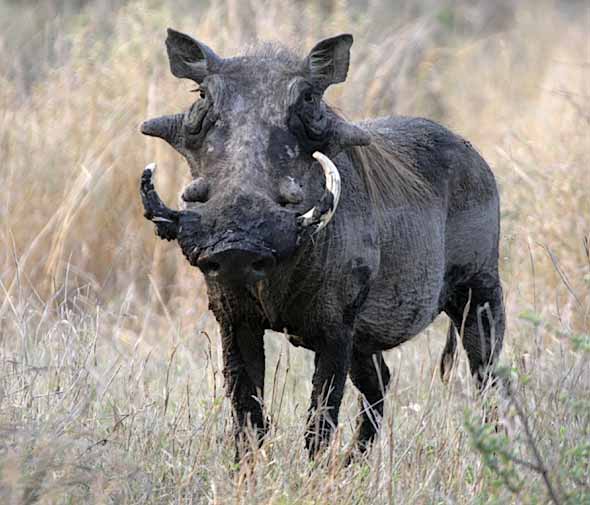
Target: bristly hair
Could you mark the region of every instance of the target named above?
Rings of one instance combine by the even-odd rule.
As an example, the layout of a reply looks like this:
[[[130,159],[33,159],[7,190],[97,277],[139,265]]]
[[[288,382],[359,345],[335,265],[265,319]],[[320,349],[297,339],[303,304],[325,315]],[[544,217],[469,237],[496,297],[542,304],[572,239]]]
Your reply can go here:
[[[246,56],[256,57],[258,59],[271,59],[290,68],[299,70],[302,62],[302,57],[292,50],[279,42],[266,41],[262,41],[246,47],[243,55]]]
[[[432,197],[432,190],[428,183],[420,173],[416,165],[414,153],[410,152],[388,139],[376,129],[366,124],[361,123],[356,125],[363,128],[370,135],[371,143],[365,146],[356,146],[351,149],[350,153],[353,164],[360,172],[371,201],[377,211],[377,216],[382,215],[386,209],[410,204],[419,207],[428,202]]]

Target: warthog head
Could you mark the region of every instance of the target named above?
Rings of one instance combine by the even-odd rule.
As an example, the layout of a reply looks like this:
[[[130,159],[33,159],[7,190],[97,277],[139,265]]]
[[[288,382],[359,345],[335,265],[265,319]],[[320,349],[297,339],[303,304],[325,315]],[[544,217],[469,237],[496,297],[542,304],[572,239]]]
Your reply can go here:
[[[220,281],[255,282],[265,277],[280,263],[293,255],[304,238],[327,225],[336,209],[340,194],[340,179],[338,171],[330,159],[346,147],[369,144],[369,137],[362,129],[341,119],[322,101],[323,94],[329,85],[345,81],[353,36],[346,34],[320,41],[302,61],[280,47],[264,46],[250,55],[227,59],[219,57],[207,46],[182,33],[169,29],[166,44],[172,74],[177,77],[190,79],[197,83],[200,97],[186,112],[148,120],[141,125],[141,133],[162,138],[187,159],[193,180],[183,192],[184,210],[173,210],[166,207],[156,193],[152,180],[155,164],[147,166],[141,179],[141,191],[146,217],[156,224],[158,236],[168,240],[178,240],[184,254],[191,264],[199,267],[208,278]]]

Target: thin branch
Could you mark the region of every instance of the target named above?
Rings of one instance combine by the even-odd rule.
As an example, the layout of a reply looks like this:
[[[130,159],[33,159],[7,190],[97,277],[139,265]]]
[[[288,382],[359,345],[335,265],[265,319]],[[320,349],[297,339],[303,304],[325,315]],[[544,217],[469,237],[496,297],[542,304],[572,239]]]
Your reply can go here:
[[[522,461],[525,465],[537,471],[542,477],[545,483],[547,490],[552,501],[556,505],[562,505],[563,503],[554,485],[549,477],[549,471],[543,459],[539,450],[528,421],[528,417],[523,408],[518,401],[506,381],[502,381],[506,389],[507,394],[510,399],[510,404],[513,405],[522,424],[526,437],[529,446],[532,450],[536,465],[526,464],[529,462]],[[514,458],[513,462],[517,462]]]

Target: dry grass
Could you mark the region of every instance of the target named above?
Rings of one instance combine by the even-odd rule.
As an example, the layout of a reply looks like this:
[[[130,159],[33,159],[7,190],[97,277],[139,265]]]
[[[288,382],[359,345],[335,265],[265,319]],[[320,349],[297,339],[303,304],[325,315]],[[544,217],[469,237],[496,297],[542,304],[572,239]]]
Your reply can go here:
[[[590,260],[587,241],[590,236],[590,102],[589,7],[547,2],[491,3],[416,2],[412,8],[376,2],[357,10],[343,3],[226,1],[179,12],[154,1],[107,10],[101,2],[92,3],[76,17],[36,19],[34,9],[0,3],[0,11],[16,16],[0,36],[0,130],[0,502],[5,503],[270,503],[276,504],[349,503],[544,503],[548,490],[538,469],[515,463],[516,458],[534,462],[534,453],[515,407],[500,407],[509,439],[474,433],[470,414],[479,412],[463,356],[448,388],[440,385],[436,363],[445,337],[441,322],[387,357],[396,377],[387,396],[384,434],[366,460],[341,469],[338,456],[312,467],[304,454],[302,436],[312,364],[310,353],[289,347],[282,335],[268,334],[267,408],[275,422],[271,437],[250,466],[234,467],[228,403],[223,397],[217,329],[207,307],[202,280],[184,261],[176,247],[157,240],[140,210],[137,186],[142,166],[155,159],[161,164],[158,185],[173,202],[189,171],[164,143],[139,136],[136,126],[146,117],[178,110],[191,102],[190,85],[169,76],[163,48],[164,29],[169,24],[194,34],[224,55],[234,54],[257,37],[308,49],[319,37],[350,30],[356,37],[348,83],[331,91],[329,100],[354,119],[393,112],[435,117],[470,139],[493,166],[501,187],[503,215],[502,265],[509,325],[503,361],[518,379],[518,406],[524,409],[537,448],[561,503],[590,503],[590,478]],[[342,424],[332,453],[344,454],[356,417],[356,393],[349,386],[342,411]],[[489,455],[498,455],[499,471],[490,470]],[[501,456],[507,446],[513,459]],[[36,25],[33,38],[25,28]]]

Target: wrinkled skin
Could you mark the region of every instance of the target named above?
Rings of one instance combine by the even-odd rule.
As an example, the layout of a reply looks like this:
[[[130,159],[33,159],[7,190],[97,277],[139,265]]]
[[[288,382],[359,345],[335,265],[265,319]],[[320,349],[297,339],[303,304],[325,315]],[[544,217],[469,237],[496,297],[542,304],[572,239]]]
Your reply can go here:
[[[383,394],[391,376],[381,354],[418,334],[443,310],[452,319],[441,368],[444,377],[455,353],[455,331],[461,329],[472,372],[483,389],[490,381],[505,331],[502,293],[498,273],[499,197],[491,170],[470,144],[434,122],[417,118],[395,117],[369,121],[359,127],[340,119],[321,99],[327,86],[345,81],[352,37],[344,35],[320,42],[302,62],[283,49],[264,47],[248,56],[223,60],[205,45],[170,29],[167,44],[172,74],[193,80],[200,86],[201,98],[186,113],[150,120],[142,125],[143,133],[163,138],[188,160],[193,180],[183,193],[186,209],[174,212],[159,201],[147,172],[141,182],[146,218],[153,220],[160,237],[177,241],[187,259],[205,273],[211,307],[221,327],[226,391],[232,401],[238,455],[244,447],[240,442],[244,428],[252,426],[262,439],[267,426],[261,409],[265,366],[263,335],[266,328],[289,333],[291,343],[315,352],[315,365],[306,444],[311,455],[325,445],[338,421],[338,413],[347,374],[360,392],[363,409],[358,428],[359,449],[364,450],[375,436],[383,413]],[[427,192],[417,201],[392,193],[376,203],[367,186],[356,152],[377,136],[417,173]],[[331,158],[343,179],[340,203],[331,222],[323,230],[303,229],[299,217],[317,203],[325,193],[323,174],[311,155],[318,150]]]

